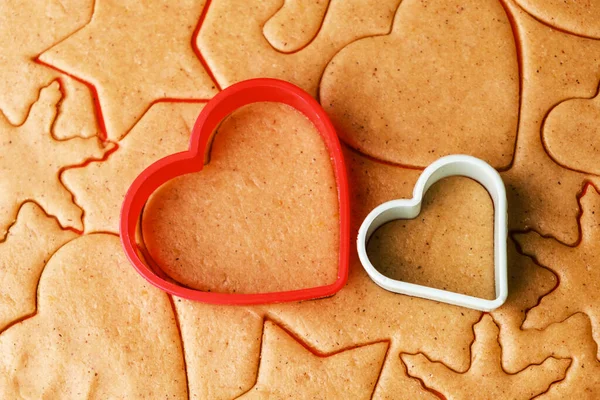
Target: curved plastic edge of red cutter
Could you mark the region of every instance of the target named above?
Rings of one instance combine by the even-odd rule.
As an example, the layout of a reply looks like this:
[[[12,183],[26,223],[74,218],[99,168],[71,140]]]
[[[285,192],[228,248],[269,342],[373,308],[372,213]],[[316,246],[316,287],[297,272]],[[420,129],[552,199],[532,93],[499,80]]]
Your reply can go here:
[[[338,292],[345,284],[348,278],[349,260],[349,201],[348,186],[345,163],[340,143],[334,127],[326,113],[317,101],[299,87],[281,80],[266,78],[260,78],[240,82],[229,87],[218,94],[206,104],[196,121],[191,134],[189,150],[170,155],[157,161],[144,170],[132,183],[124,199],[121,211],[120,228],[120,237],[126,256],[140,275],[153,285],[175,296],[201,302],[215,304],[243,305],[288,302],[328,297]],[[336,281],[328,285],[291,291],[243,294],[236,293],[232,294],[202,291],[182,286],[166,280],[159,276],[141,259],[136,241],[136,229],[143,209],[150,195],[163,184],[178,176],[199,171],[204,167],[205,155],[210,146],[213,133],[224,118],[241,107],[255,102],[276,102],[286,104],[303,113],[315,126],[323,138],[331,158],[337,187],[339,210],[339,252],[338,275]]]

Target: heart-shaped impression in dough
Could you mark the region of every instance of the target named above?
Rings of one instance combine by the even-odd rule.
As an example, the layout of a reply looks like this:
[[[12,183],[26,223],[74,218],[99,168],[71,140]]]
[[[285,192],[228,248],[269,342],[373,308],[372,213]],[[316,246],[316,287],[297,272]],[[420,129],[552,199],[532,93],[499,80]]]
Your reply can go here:
[[[125,197],[121,211],[120,230],[122,244],[128,258],[136,270],[148,281],[155,286],[171,294],[192,300],[215,304],[257,304],[296,301],[326,297],[334,294],[343,287],[348,277],[349,257],[349,207],[348,188],[345,164],[340,144],[334,128],[327,115],[315,99],[301,89],[287,82],[274,79],[261,78],[241,82],[229,87],[210,100],[201,112],[193,128],[188,151],[177,153],[159,160],[147,168],[134,180]],[[223,119],[241,107],[258,102],[272,102],[285,104],[299,111],[313,123],[323,139],[331,160],[336,183],[339,209],[339,257],[337,279],[332,283],[327,285],[296,290],[262,293],[222,293],[197,290],[167,280],[165,275],[156,272],[144,262],[136,241],[136,232],[144,206],[152,194],[162,185],[178,176],[201,171],[209,159],[210,149],[214,133]]]
[[[402,199],[389,201],[380,205],[370,212],[363,222],[359,230],[357,241],[357,249],[360,260],[367,273],[376,284],[385,289],[394,292],[438,301],[484,311],[491,311],[499,307],[505,302],[508,295],[507,262],[507,202],[504,184],[498,172],[487,163],[477,158],[466,155],[451,155],[439,159],[427,167],[420,176],[415,186],[412,199]],[[414,219],[419,215],[425,193],[435,182],[450,176],[465,176],[478,182],[487,190],[491,197],[494,205],[494,258],[496,298],[491,300],[396,280],[385,276],[374,267],[367,254],[367,242],[375,231],[387,222],[400,219]]]

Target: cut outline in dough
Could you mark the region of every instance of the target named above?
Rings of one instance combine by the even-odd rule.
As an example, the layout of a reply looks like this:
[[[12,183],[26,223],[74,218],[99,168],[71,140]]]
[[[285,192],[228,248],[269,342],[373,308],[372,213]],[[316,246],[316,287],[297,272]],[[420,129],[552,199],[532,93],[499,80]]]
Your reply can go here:
[[[532,251],[528,252],[524,251],[522,243],[515,239],[519,253],[531,259],[538,265],[555,275],[557,283],[553,289],[542,295],[534,306],[527,309],[522,323],[520,329],[525,330],[531,329],[546,330],[550,325],[563,322],[575,315],[579,313],[585,314],[592,322],[592,328],[593,340],[596,340],[596,336],[600,338],[600,332],[596,332],[595,327],[593,323],[595,319],[582,307],[576,303],[568,303],[575,305],[571,314],[559,321],[552,320],[552,316],[548,316],[542,324],[542,328],[522,328],[527,322],[530,312],[539,306],[544,299],[561,290],[561,271],[563,275],[566,268],[553,267],[539,261],[538,254]],[[598,198],[600,198],[600,190],[593,182],[587,181],[584,185],[581,194],[578,195],[577,200],[579,207],[579,213],[577,219],[579,234],[576,242],[570,244],[557,239],[551,235],[544,235],[534,230],[529,230],[518,232],[514,232],[513,236],[520,236],[524,237],[533,234],[539,236],[539,239],[546,240],[552,240],[559,246],[574,250],[580,247],[584,242],[584,229],[582,225],[582,221],[585,211],[582,202],[583,197],[588,193],[588,190],[593,190]],[[538,247],[538,250],[544,252],[543,248]],[[600,359],[600,347],[597,354]]]
[[[266,35],[264,31],[266,24],[285,7],[287,0],[282,0],[282,4],[280,8],[275,11],[271,16],[262,23],[261,27],[261,31],[267,42],[274,50],[280,53],[285,54],[293,54],[301,51],[305,48],[312,44],[316,39],[321,31],[326,19],[329,12],[332,1],[336,0],[327,0],[328,3],[326,7],[322,17],[318,28],[315,33],[305,44],[294,50],[286,51],[279,49],[274,46]]]
[[[425,390],[435,395],[445,398],[444,394],[439,392],[435,389],[428,387],[422,377],[415,376],[410,374],[408,365],[403,356],[415,357],[416,356],[421,356],[425,358],[429,364],[434,364],[441,365],[451,373],[459,375],[465,375],[469,373],[473,367],[474,362],[477,358],[473,348],[477,343],[476,326],[485,323],[485,318],[494,326],[497,331],[495,335],[495,342],[499,348],[501,361],[500,366],[501,371],[507,376],[515,376],[533,367],[538,367],[543,365],[549,360],[559,361],[568,360],[569,364],[565,369],[563,377],[557,380],[552,381],[544,391],[534,396],[536,398],[548,392],[554,385],[563,381],[567,378],[570,369],[574,364],[574,360],[571,358],[556,357],[552,355],[547,357],[539,363],[533,363],[529,364],[523,368],[514,372],[507,372],[504,368],[502,361],[504,351],[500,339],[501,327],[489,313],[482,313],[480,319],[472,326],[474,338],[469,348],[470,360],[468,368],[464,371],[458,371],[442,362],[432,359],[426,354],[422,352],[412,353],[400,353],[401,362],[405,369],[407,376],[418,381]]]
[[[515,6],[521,10],[539,23],[547,27],[562,33],[579,37],[585,39],[596,40],[600,39],[600,37],[589,36],[581,33],[577,33],[550,23],[539,17],[532,12],[531,12],[524,6],[523,6],[519,0],[512,0]],[[499,0],[502,1],[512,1],[510,0]]]
[[[377,390],[381,375],[387,360],[390,354],[390,350],[392,346],[391,339],[383,339],[371,341],[340,348],[333,351],[325,352],[313,347],[304,339],[293,331],[285,324],[275,319],[266,312],[263,317],[262,330],[260,337],[260,345],[258,351],[258,366],[256,370],[256,378],[250,387],[242,393],[234,398],[237,399],[251,392],[258,384],[264,343],[265,329],[267,323],[273,324],[275,328],[279,329],[314,356],[321,359],[325,359],[329,357],[337,355],[341,353],[348,352],[361,348],[373,345],[386,343],[386,350],[384,356],[381,361],[381,365],[370,398],[372,398]]]
[[[600,176],[600,173],[596,173],[582,170],[577,168],[566,165],[555,157],[549,148],[546,137],[546,124],[549,117],[554,110],[564,104],[573,101],[596,101],[598,104],[599,116],[600,118],[600,84],[592,97],[570,97],[558,102],[549,109],[544,116],[541,124],[540,135],[540,140],[545,152],[551,160],[563,168],[589,176]]]

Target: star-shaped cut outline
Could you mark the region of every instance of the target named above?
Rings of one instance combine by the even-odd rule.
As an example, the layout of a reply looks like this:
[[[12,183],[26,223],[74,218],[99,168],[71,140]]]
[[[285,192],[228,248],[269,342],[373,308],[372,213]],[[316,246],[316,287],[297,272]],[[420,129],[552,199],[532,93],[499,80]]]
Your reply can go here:
[[[116,140],[122,138],[154,103],[162,101],[199,101],[209,99],[217,93],[218,88],[194,43],[206,10],[204,1],[190,0],[175,3],[166,1],[147,3],[132,1],[97,0],[90,23],[41,54],[37,60],[43,64],[72,76],[93,86],[98,96],[97,106],[109,139]]]

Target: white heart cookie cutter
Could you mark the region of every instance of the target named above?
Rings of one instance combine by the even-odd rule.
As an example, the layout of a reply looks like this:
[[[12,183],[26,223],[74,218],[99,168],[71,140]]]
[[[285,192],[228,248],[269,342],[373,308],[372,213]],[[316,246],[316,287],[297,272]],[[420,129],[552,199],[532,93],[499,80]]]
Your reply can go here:
[[[358,254],[361,262],[367,273],[376,284],[389,291],[433,300],[483,311],[492,311],[504,303],[508,294],[507,261],[507,204],[505,188],[502,179],[496,170],[485,162],[475,157],[464,155],[450,155],[437,160],[427,167],[420,176],[414,188],[412,199],[401,199],[389,201],[380,205],[371,211],[362,224],[359,230],[357,242]],[[494,206],[494,239],[495,299],[490,300],[396,280],[387,277],[380,273],[372,264],[368,257],[366,249],[367,243],[373,233],[384,224],[393,220],[404,219],[413,219],[419,215],[424,194],[435,182],[450,176],[463,176],[471,178],[483,185],[491,196]]]

